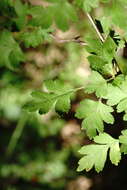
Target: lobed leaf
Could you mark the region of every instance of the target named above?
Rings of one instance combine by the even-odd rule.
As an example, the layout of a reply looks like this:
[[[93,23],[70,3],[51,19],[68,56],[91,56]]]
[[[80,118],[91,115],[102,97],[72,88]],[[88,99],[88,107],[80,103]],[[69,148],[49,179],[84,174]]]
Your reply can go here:
[[[68,112],[70,108],[70,99],[72,94],[74,90],[72,88],[70,91],[70,86],[65,84],[61,81],[55,80],[57,81],[52,81],[50,80],[45,82],[45,86],[47,87],[48,92],[44,92],[38,91],[32,92],[32,94],[31,94],[33,98],[32,101],[25,105],[24,108],[30,111],[36,111],[38,110],[40,114],[44,114],[48,112],[54,107],[55,107],[55,110],[59,112],[59,111],[64,112]]]
[[[96,168],[94,169],[98,172],[102,171],[104,167],[106,161],[108,150],[110,150],[109,152],[109,156],[111,161],[114,165],[118,165],[119,162],[121,158],[121,154],[119,146],[119,141],[116,139],[115,139],[109,135],[105,133],[102,133],[100,134],[94,138],[94,142],[98,143],[99,144],[86,145],[82,147],[79,151],[79,153],[84,155],[79,161],[79,165],[77,169],[77,171],[81,171],[85,169],[87,171],[91,170],[94,166]]]
[[[23,53],[19,45],[15,40],[12,35],[12,33],[7,30],[4,30],[4,31],[0,33],[0,53],[1,57],[0,62],[0,66],[4,66],[10,68],[10,69],[14,69],[19,63],[25,60],[25,58]]]
[[[106,105],[101,102],[91,100],[87,99],[81,102],[76,112],[76,117],[80,119],[84,119],[82,123],[82,128],[86,130],[87,135],[91,138],[95,136],[97,132],[103,132],[104,128],[104,124],[103,123],[105,122],[109,124],[113,124],[114,123],[114,119],[112,115],[111,114],[113,111],[112,107]]]
[[[107,83],[105,79],[97,72],[96,71],[92,71],[92,73],[89,77],[88,80],[88,84],[85,89],[85,92],[88,93],[94,93],[94,91],[97,97],[101,97],[106,96],[108,89]]]

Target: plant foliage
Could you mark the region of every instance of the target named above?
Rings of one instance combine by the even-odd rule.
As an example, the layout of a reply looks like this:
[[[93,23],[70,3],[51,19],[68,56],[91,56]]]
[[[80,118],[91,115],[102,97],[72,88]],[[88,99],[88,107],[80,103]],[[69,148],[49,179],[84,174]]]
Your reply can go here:
[[[32,5],[30,1],[14,0],[2,0],[0,3],[0,56],[0,68],[9,70],[7,72],[21,72],[24,63],[28,61],[27,59],[26,52],[30,48],[37,48],[43,44],[52,43],[52,37],[55,30],[67,31],[73,26],[77,27],[83,14],[88,23],[90,20],[89,31],[89,35],[85,39],[86,44],[84,47],[91,70],[91,73],[87,79],[87,82],[74,84],[69,78],[69,67],[65,67],[65,76],[62,80],[61,74],[43,82],[43,88],[37,89],[32,89],[31,96],[26,98],[24,102],[21,105],[23,110],[27,110],[27,113],[32,112],[43,114],[45,114],[54,109],[58,113],[68,113],[71,108],[71,103],[77,91],[81,91],[85,94],[83,100],[80,101],[75,111],[75,117],[82,120],[82,128],[91,141],[91,144],[83,146],[78,152],[83,155],[79,162],[78,171],[84,170],[89,171],[94,167],[97,172],[102,171],[106,162],[108,155],[112,164],[118,165],[121,159],[122,153],[127,154],[127,129],[123,130],[121,135],[116,139],[106,133],[106,128],[110,126],[114,127],[115,119],[113,114],[119,115],[119,113],[123,113],[123,120],[127,121],[127,72],[126,60],[124,56],[119,54],[119,51],[126,46],[127,34],[127,21],[126,17],[127,7],[127,0],[117,0],[117,4],[115,0],[75,0],[71,2],[66,0],[46,0],[46,6],[40,5]],[[56,161],[55,165],[59,164],[61,168],[61,175],[64,173],[65,167],[60,163]],[[101,9],[101,10],[97,17],[93,10],[98,10]],[[77,37],[71,41],[81,43]],[[85,97],[86,93],[90,95],[86,99]],[[73,75],[75,74],[75,80],[77,81],[77,76],[74,72]],[[21,177],[23,176],[22,172],[19,167]],[[101,30],[99,27],[97,23],[101,24]],[[94,29],[98,34],[94,33]],[[93,31],[91,29],[93,25]],[[79,13],[81,11],[81,16]]]

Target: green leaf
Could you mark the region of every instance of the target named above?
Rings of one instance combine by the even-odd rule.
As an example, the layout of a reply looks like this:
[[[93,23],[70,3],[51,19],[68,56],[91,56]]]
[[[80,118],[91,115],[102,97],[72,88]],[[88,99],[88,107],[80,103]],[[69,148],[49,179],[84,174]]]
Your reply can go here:
[[[49,112],[50,108],[51,110],[54,105],[56,111],[61,112],[68,112],[70,108],[70,100],[71,96],[74,91],[73,89],[70,89],[70,85],[66,84],[65,84],[61,81],[57,80],[55,81],[49,80],[45,82],[45,86],[48,91],[49,92],[45,92],[37,91],[31,93],[33,94],[31,94],[33,98],[31,102],[28,102],[25,106],[24,104],[24,109],[26,109],[30,111],[35,111],[39,110],[39,113],[43,114]]]
[[[79,166],[77,170],[80,171],[84,170],[85,169],[87,171],[91,170],[94,166],[96,168],[94,169],[98,172],[102,171],[104,167],[106,161],[108,150],[110,150],[109,152],[109,156],[111,161],[114,165],[118,165],[119,162],[121,158],[121,155],[119,146],[119,142],[118,140],[113,138],[109,135],[105,133],[102,133],[94,138],[94,142],[98,143],[99,144],[86,145],[82,147],[79,151],[79,153],[84,155],[79,161]]]
[[[121,133],[123,134],[119,136],[119,141],[122,145],[121,146],[121,152],[124,152],[122,153],[127,154],[127,130],[123,130]]]
[[[101,19],[100,17],[100,21],[105,35],[106,33],[108,35],[110,30],[111,22],[110,18],[109,18],[105,16],[104,15]]]
[[[107,99],[107,104],[111,106],[117,105],[119,102],[127,97],[126,91],[127,90],[122,88],[122,90],[120,87],[114,86],[110,84],[108,86],[108,93],[106,97],[104,98]],[[126,89],[126,86],[125,87]]]
[[[118,80],[115,82],[113,83],[116,85],[108,84],[108,92],[105,98],[106,100],[107,98],[107,104],[111,106],[117,105],[117,112],[120,112],[118,113],[125,111],[126,113],[127,109],[127,78],[124,79],[123,76],[118,82]]]
[[[110,36],[108,36],[103,44],[103,51],[102,55],[105,60],[107,60],[107,62],[113,61],[111,60],[114,58],[116,51],[117,46],[113,40]]]
[[[122,29],[126,30],[127,28],[127,23],[126,14],[127,8],[126,10],[125,0],[123,3],[123,0],[122,1],[120,0],[116,3],[113,3],[112,10],[109,9],[109,15],[111,18],[113,24],[121,28]]]
[[[110,36],[108,36],[103,44],[100,42],[97,41],[99,40],[94,41],[94,39],[91,39],[91,41],[88,37],[87,41],[89,45],[86,48],[89,53],[92,53],[92,54],[92,55],[88,56],[88,60],[92,69],[97,71],[103,74],[104,75],[113,75],[114,72],[113,71],[112,60],[114,59],[116,52],[116,47],[117,47],[115,43]],[[93,53],[96,54],[94,56]]]
[[[95,137],[94,140],[94,142],[101,144],[107,144],[107,147],[108,145],[110,149],[109,153],[109,156],[111,161],[114,165],[118,165],[119,162],[121,158],[121,155],[119,145],[119,140],[113,138],[109,135],[105,133],[101,134],[100,135]]]
[[[62,98],[59,98],[56,103],[55,108],[55,110],[59,112],[60,111],[64,112],[68,112],[68,110],[69,110],[71,106],[70,101],[71,103],[70,98],[70,93],[69,95],[67,94],[68,95],[63,95]]]
[[[11,33],[12,32],[10,32],[6,30],[6,31],[1,32],[0,35],[0,53],[1,57],[0,62],[0,66],[4,66],[10,68],[8,69],[12,69],[16,66],[22,61],[24,61],[24,55],[20,47],[19,46],[19,45],[14,39]]]
[[[95,38],[91,38],[91,36],[89,36],[85,39],[88,45],[87,44],[86,49],[89,53],[93,52],[97,55],[100,55],[100,52],[102,52],[103,45],[99,39]]]
[[[123,117],[123,120],[126,121],[127,121],[127,111],[126,109],[125,114]]]
[[[93,0],[95,1],[91,0],[75,0],[75,4],[79,7],[82,8],[85,12],[89,12],[93,9],[91,8],[97,8],[99,5],[99,0]]]
[[[90,12],[93,8],[97,8],[98,7],[100,2],[105,3],[107,3],[111,0],[93,0],[95,1],[91,0],[75,0],[75,4],[80,8],[81,8],[86,12]]]
[[[121,152],[122,153],[127,154],[127,145],[126,144],[122,144],[120,148]]]
[[[33,100],[29,102],[25,105],[24,104],[24,109],[29,110],[31,112],[38,110],[40,111],[40,113],[44,114],[48,112],[49,112],[49,110],[53,107],[53,103],[54,104],[56,100],[54,95],[53,94],[49,94],[45,92],[37,91],[33,92],[31,93],[33,94],[31,94],[33,98]]]
[[[38,27],[36,28],[35,28],[31,31],[25,32],[21,34],[20,38],[24,43],[27,48],[30,47],[36,47],[41,44],[44,42],[42,41],[49,39],[49,31],[51,30],[45,29],[40,28],[42,27]]]
[[[76,117],[80,119],[84,119],[82,123],[82,129],[85,129],[88,136],[91,138],[95,136],[97,132],[95,131],[102,132],[103,132],[104,128],[104,126],[103,122],[105,122],[109,124],[113,124],[114,123],[114,119],[112,115],[111,114],[113,111],[112,107],[106,105],[101,102],[91,100],[87,99],[81,102],[79,107],[78,108],[76,112]]]
[[[27,17],[28,5],[24,3],[23,4],[21,0],[17,0],[15,1],[10,1],[11,3],[11,7],[13,7],[15,11],[17,17],[15,18],[14,19],[15,22],[17,27],[19,28],[17,29],[21,29],[24,28],[27,23]]]
[[[77,16],[75,10],[72,5],[65,1],[62,2],[61,0],[61,2],[56,4],[54,8],[54,16],[56,24],[58,27],[59,28],[64,31],[66,31],[69,27],[69,21],[75,21],[73,22],[77,21]]]
[[[78,166],[77,171],[81,171],[85,169],[87,171],[91,170],[93,166],[95,166],[95,170],[98,172],[102,171],[105,163],[106,161],[107,154],[108,148],[107,146],[103,145],[85,145],[87,146],[83,146],[79,151],[79,153],[84,154],[82,155],[86,155],[84,157],[80,159],[78,163],[79,164],[79,168]]]
[[[92,8],[97,8],[99,5],[99,0],[93,0],[95,1],[91,0],[84,0],[83,4],[83,8],[85,12],[90,12]]]
[[[117,112],[119,113],[124,111],[127,110],[127,98],[126,98],[121,101],[120,102],[117,107]]]
[[[106,97],[103,98],[107,99],[107,104],[111,106],[117,105],[117,111],[118,113],[125,112],[125,114],[123,118],[125,120],[127,120],[127,77],[124,78],[122,75],[120,77],[116,79],[117,80],[112,83],[115,85],[109,84],[108,85],[108,92],[106,96]]]
[[[89,77],[88,80],[88,84],[85,89],[85,92],[88,93],[94,93],[94,91],[97,97],[101,97],[106,96],[108,90],[107,85],[107,84],[106,80],[101,76],[103,75],[101,75],[97,72],[96,71],[92,71],[92,73]]]
[[[58,28],[64,31],[68,29],[69,27],[69,22],[72,21],[77,21],[77,17],[76,12],[72,5],[66,1],[59,1],[55,3],[54,3],[49,6],[45,8],[38,6],[32,7],[29,11],[29,13],[32,17],[31,21],[29,23],[34,26],[42,26],[44,28],[48,28],[55,22]]]
[[[45,29],[49,28],[52,24],[53,20],[53,14],[51,6],[50,6],[46,8],[44,8],[40,6],[33,6],[35,7],[31,7],[28,11],[28,14],[32,16],[32,18],[29,22],[30,25],[35,26],[40,26]]]
[[[112,84],[115,86],[121,87],[119,86],[122,85],[122,83],[123,83],[125,79],[125,75],[121,74],[117,76],[116,76],[113,81]]]
[[[125,144],[127,145],[127,130],[123,130],[121,133],[123,134],[120,136],[119,135],[119,139],[120,143]]]

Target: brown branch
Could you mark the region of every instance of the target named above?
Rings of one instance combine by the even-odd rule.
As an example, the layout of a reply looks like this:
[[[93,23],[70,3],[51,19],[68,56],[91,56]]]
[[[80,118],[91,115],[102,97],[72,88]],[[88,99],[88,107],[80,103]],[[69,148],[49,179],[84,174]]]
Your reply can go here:
[[[57,36],[56,36],[52,33],[50,33],[51,38],[55,40],[56,42],[61,43],[65,43],[72,42],[80,44],[82,46],[86,46],[87,44],[87,43],[81,40],[80,41],[80,36],[76,36],[75,38],[69,39],[62,39]]]
[[[95,23],[93,18],[92,17],[89,13],[86,13],[87,16],[92,25],[96,32],[101,41],[104,42],[105,40],[103,36],[98,29]]]

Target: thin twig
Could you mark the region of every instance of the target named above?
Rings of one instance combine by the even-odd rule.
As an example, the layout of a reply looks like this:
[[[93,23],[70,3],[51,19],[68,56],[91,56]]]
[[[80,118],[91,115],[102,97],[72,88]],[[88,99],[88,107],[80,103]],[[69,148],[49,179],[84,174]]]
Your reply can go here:
[[[87,44],[87,43],[81,40],[80,41],[80,36],[74,37],[76,38],[68,39],[62,39],[57,36],[56,36],[52,33],[50,33],[51,38],[55,40],[55,41],[59,43],[63,43],[74,42],[79,44],[83,46],[86,46]]]
[[[104,38],[98,29],[95,23],[93,18],[92,17],[89,13],[86,13],[87,16],[91,23],[97,34],[102,42],[106,41],[105,40]]]

